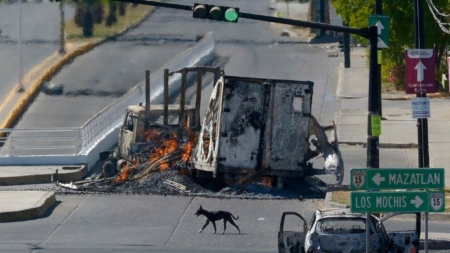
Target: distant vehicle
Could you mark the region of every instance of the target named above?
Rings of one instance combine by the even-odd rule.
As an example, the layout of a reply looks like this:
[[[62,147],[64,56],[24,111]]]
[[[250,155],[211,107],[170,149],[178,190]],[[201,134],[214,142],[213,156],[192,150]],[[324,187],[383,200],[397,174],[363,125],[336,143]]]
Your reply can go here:
[[[62,95],[64,91],[64,87],[63,84],[59,84],[48,82],[46,84],[45,82],[42,88],[42,92],[49,95]]]
[[[281,219],[280,228],[278,235],[278,243],[279,253],[299,252],[306,253],[319,253],[332,252],[355,253],[366,253],[366,214],[355,213],[351,213],[349,209],[330,209],[328,210],[318,210],[314,213],[309,225],[303,217],[295,212],[284,212]],[[399,231],[387,231],[384,225],[385,221],[390,218],[405,213],[392,213],[380,219],[372,214],[369,222],[370,240],[370,253],[405,253],[418,252],[420,236],[420,231],[413,230]],[[300,219],[301,226],[299,230],[295,231],[286,231],[285,226],[293,223],[291,218],[289,222],[285,222],[287,216],[293,216]]]

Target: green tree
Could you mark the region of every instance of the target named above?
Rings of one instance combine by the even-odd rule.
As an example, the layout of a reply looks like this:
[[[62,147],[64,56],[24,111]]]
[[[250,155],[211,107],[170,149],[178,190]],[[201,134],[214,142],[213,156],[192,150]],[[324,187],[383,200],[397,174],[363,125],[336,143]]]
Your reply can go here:
[[[118,11],[120,16],[124,16],[126,12],[126,7],[127,3],[123,2],[119,2]]]
[[[102,23],[104,14],[103,7],[103,2],[94,0],[74,0],[76,7],[74,19],[75,24],[79,27],[82,27],[83,32],[83,36],[88,37],[93,36],[94,24]]]
[[[109,12],[107,17],[106,18],[106,26],[108,27],[114,25],[116,22],[117,24],[117,18],[116,14],[117,10],[117,6],[118,6],[116,2],[112,1],[109,4]]]
[[[382,78],[383,82],[393,82],[398,89],[403,89],[405,82],[405,49],[414,48],[414,10],[413,1],[397,0],[390,0],[388,1],[383,1],[383,9],[382,14],[390,17],[390,44],[388,48],[382,50]],[[425,48],[434,48],[436,55],[436,67],[437,78],[446,69],[445,56],[450,40],[450,35],[442,31],[434,19],[424,0],[424,26]],[[368,26],[368,17],[375,14],[375,0],[331,0],[332,5],[336,8],[337,13],[342,16],[343,22],[349,24],[350,27],[362,28]],[[432,0],[436,7],[442,12],[448,13],[450,10],[447,0]],[[359,38],[363,43],[367,43],[367,39]]]

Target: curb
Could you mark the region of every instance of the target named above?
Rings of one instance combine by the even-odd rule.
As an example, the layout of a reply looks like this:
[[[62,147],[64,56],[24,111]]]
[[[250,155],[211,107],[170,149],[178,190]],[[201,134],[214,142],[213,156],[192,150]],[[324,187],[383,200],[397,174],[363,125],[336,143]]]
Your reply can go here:
[[[401,149],[405,149],[418,148],[418,144],[412,143],[380,143],[379,146],[380,148],[389,149],[397,149],[395,148]],[[364,148],[367,146],[367,142],[349,142],[343,141],[338,143],[344,145],[359,146],[363,146]]]
[[[0,213],[0,223],[5,222],[22,221],[41,217],[47,212],[50,207],[56,203],[55,192],[47,192],[44,196],[40,198],[38,202],[32,207],[28,209],[17,211],[6,212]]]
[[[381,99],[385,100],[396,101],[407,100],[411,100],[411,99],[416,97],[416,95],[404,95],[406,96],[396,97],[386,97]],[[432,98],[439,98],[450,97],[450,92],[439,92],[435,93],[431,93],[427,94],[427,97]]]
[[[61,166],[62,170],[74,170],[74,172],[63,173],[59,172],[56,177],[56,172],[47,174],[36,174],[22,175],[7,177],[0,177],[0,186],[22,185],[31,184],[39,184],[52,183],[52,179],[54,178],[60,182],[64,183],[68,183],[74,181],[80,180],[88,173],[87,166],[83,165],[84,166]]]
[[[66,65],[77,57],[82,55],[88,52],[97,46],[103,43],[119,36],[136,27],[151,15],[156,9],[156,7],[154,7],[140,20],[132,24],[121,32],[111,35],[99,40],[92,42],[88,42],[71,52],[66,54],[62,59],[56,62],[49,68],[32,84],[30,88],[26,90],[25,97],[17,102],[6,118],[3,122],[0,128],[12,128],[17,121],[24,112],[26,108],[36,95],[43,84],[44,83],[49,80],[59,71]]]

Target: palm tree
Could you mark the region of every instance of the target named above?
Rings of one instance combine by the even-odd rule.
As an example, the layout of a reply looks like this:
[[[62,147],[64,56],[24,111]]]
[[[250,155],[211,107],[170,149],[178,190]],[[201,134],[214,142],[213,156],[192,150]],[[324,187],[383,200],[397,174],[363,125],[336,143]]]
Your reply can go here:
[[[119,2],[119,10],[118,8],[119,14],[120,16],[124,16],[126,12],[126,9],[127,3],[123,2]]]
[[[60,15],[60,48],[59,52],[60,54],[64,54],[66,53],[65,46],[65,38],[64,29],[65,23],[64,18],[65,20],[64,5],[64,1],[60,1],[59,5]]]
[[[110,2],[109,5],[109,13],[107,17],[106,18],[106,26],[108,27],[114,25],[116,22],[117,24],[117,18],[116,14],[117,10],[117,3],[115,2]]]
[[[102,23],[104,14],[103,8],[103,4],[99,1],[93,0],[74,0],[77,4],[74,21],[77,27],[82,27],[84,37],[89,37],[93,36],[94,23],[98,24]]]

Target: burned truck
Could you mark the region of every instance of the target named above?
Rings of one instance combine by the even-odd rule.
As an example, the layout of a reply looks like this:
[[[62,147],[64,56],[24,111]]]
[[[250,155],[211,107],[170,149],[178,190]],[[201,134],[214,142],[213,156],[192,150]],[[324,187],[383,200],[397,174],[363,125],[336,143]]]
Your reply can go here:
[[[322,127],[311,113],[313,93],[313,83],[309,81],[279,80],[271,79],[227,76],[221,68],[202,67],[186,68],[172,72],[165,70],[164,85],[164,101],[162,105],[153,104],[147,99],[146,104],[129,106],[119,137],[119,145],[109,156],[103,167],[103,173],[110,175],[128,169],[127,177],[131,177],[129,165],[146,163],[147,172],[178,165],[197,182],[205,182],[209,180],[216,180],[227,184],[244,183],[257,177],[269,177],[281,188],[285,178],[306,177],[321,174],[334,174],[337,184],[342,183],[344,166],[339,149],[335,125]],[[202,119],[200,113],[203,79],[206,73],[213,73],[213,88]],[[168,103],[169,77],[177,74],[181,75],[179,104]],[[190,87],[196,88],[194,106],[186,106],[186,90]],[[324,168],[316,169],[310,161],[321,156],[324,160]],[[176,139],[175,148],[169,149],[168,139]],[[132,127],[126,126],[129,120],[134,122]],[[170,116],[175,117],[174,121],[169,120]]]

